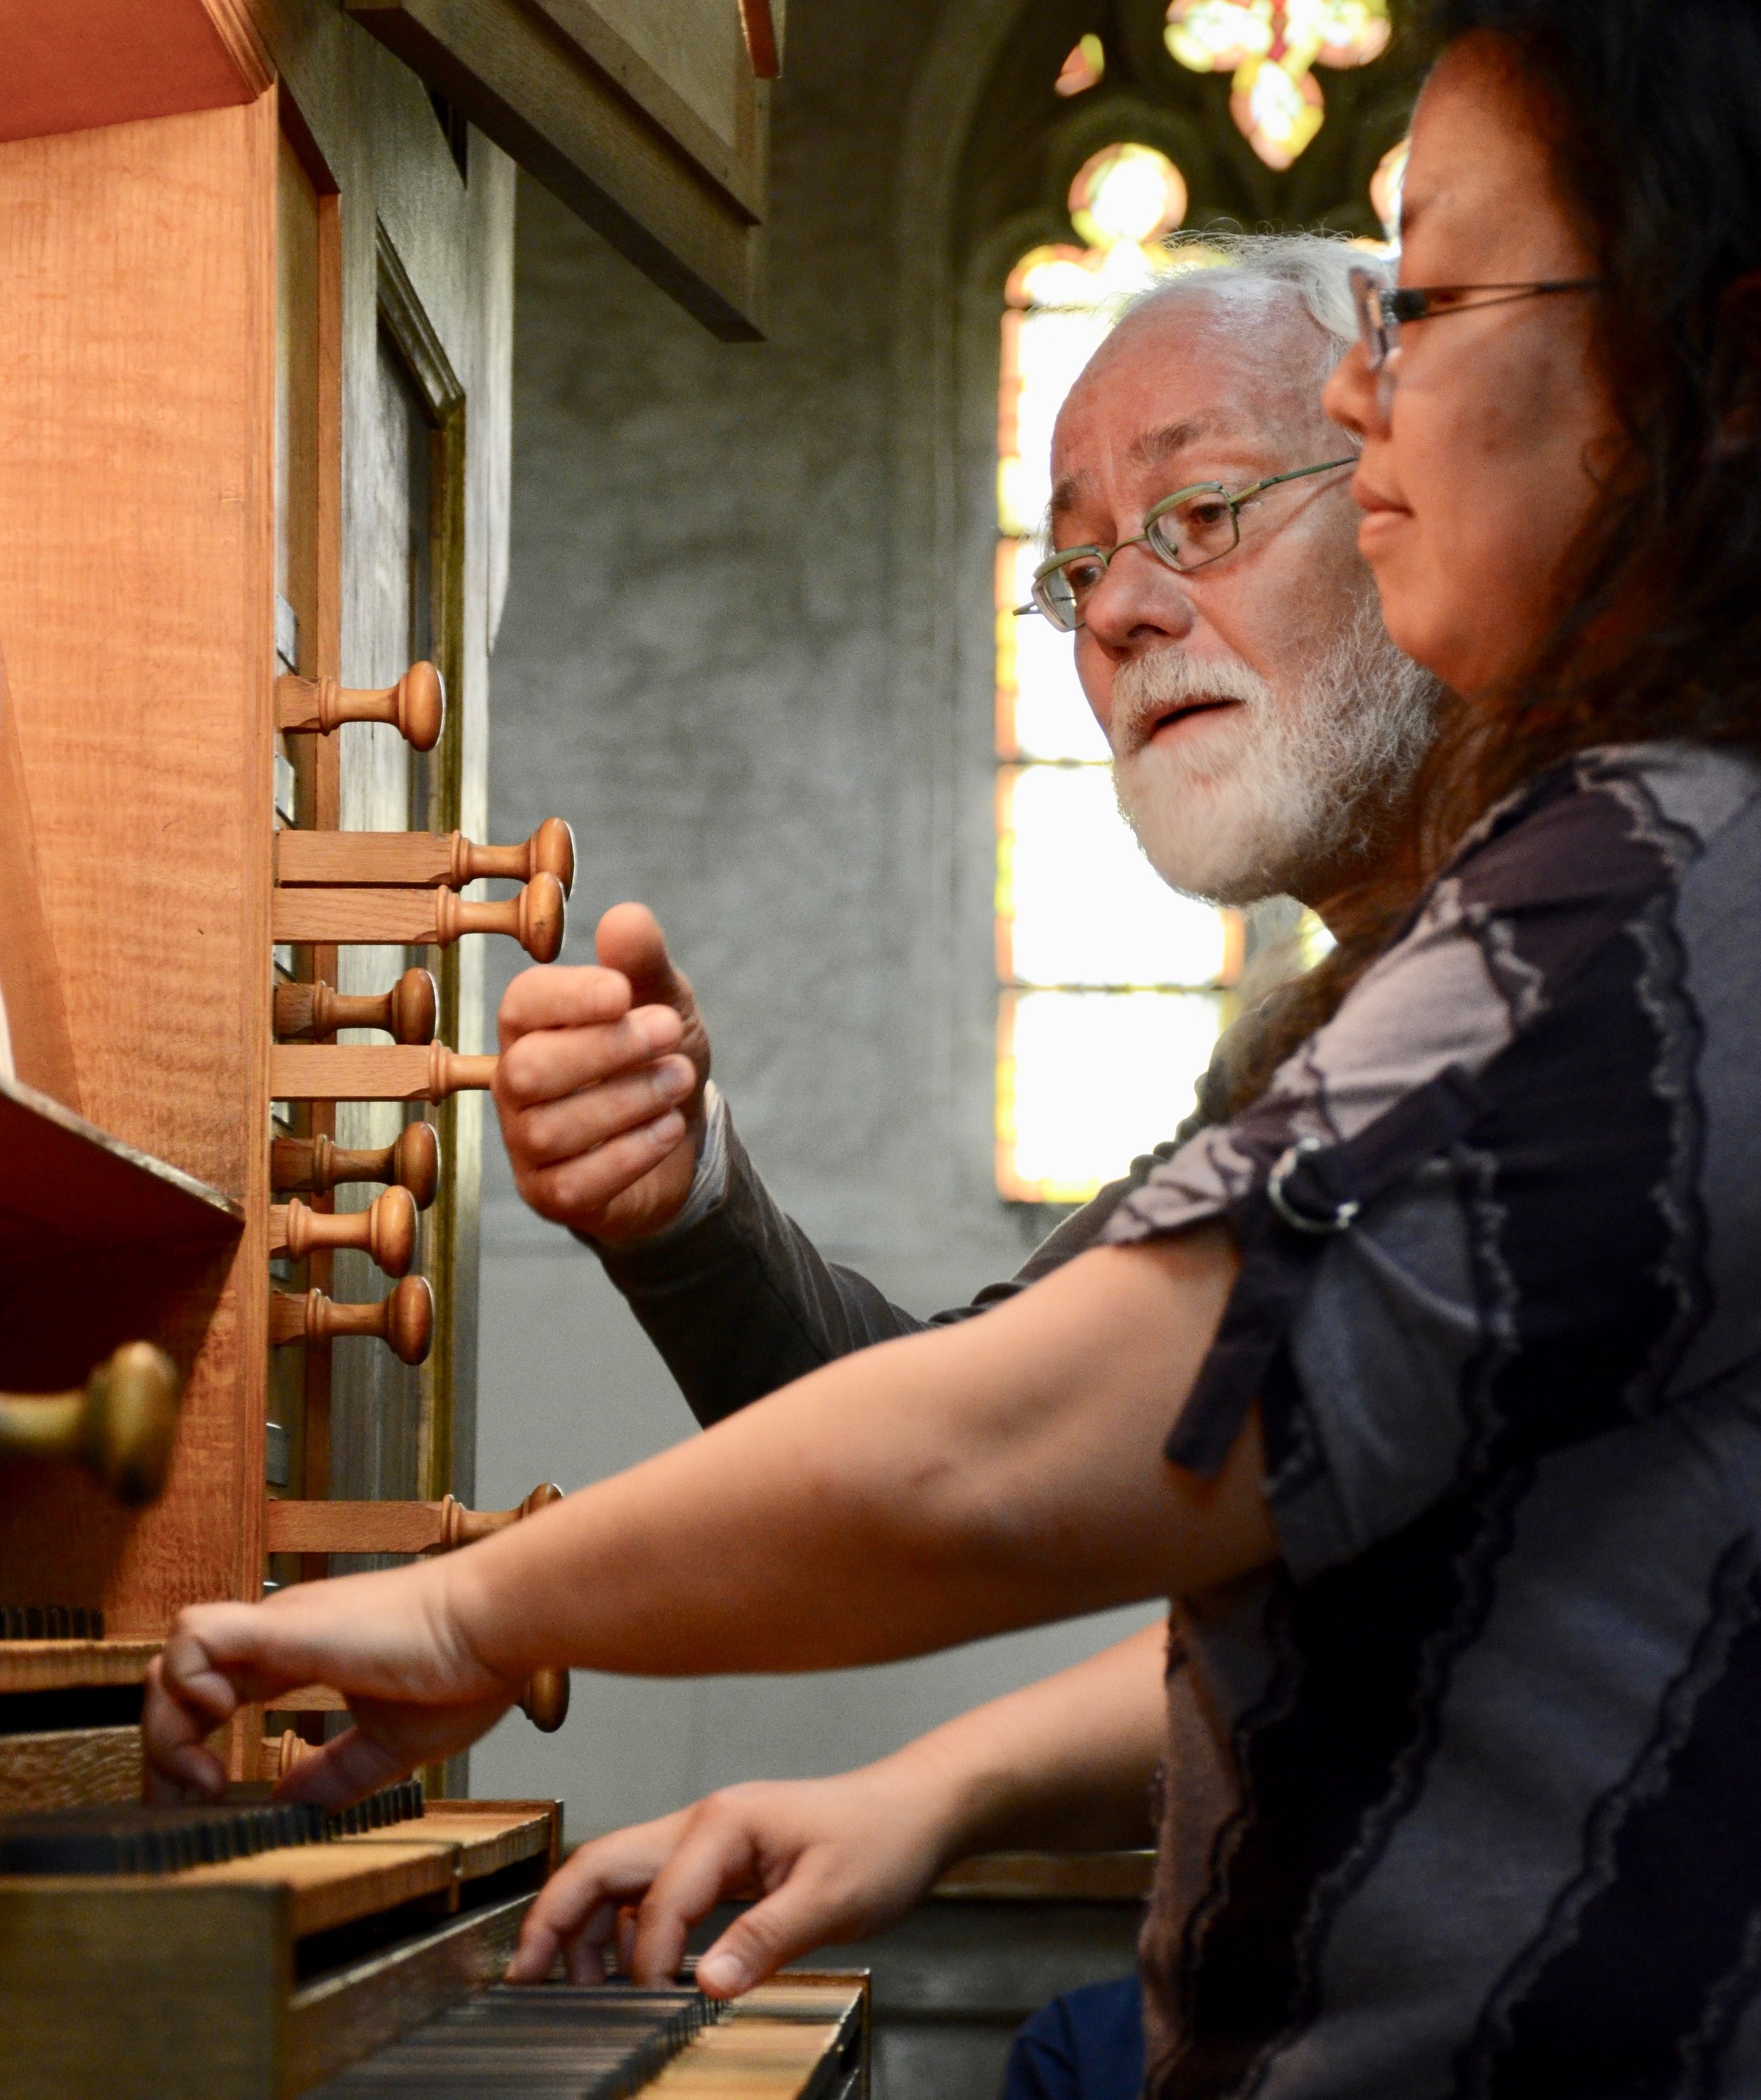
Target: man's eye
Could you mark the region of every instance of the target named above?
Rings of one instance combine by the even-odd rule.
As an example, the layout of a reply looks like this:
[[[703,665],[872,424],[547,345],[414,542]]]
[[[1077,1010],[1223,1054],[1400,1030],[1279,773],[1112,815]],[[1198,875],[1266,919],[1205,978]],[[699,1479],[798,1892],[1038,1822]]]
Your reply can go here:
[[[1065,576],[1071,590],[1080,598],[1097,587],[1105,572],[1105,564],[1093,556],[1077,557],[1062,566]]]

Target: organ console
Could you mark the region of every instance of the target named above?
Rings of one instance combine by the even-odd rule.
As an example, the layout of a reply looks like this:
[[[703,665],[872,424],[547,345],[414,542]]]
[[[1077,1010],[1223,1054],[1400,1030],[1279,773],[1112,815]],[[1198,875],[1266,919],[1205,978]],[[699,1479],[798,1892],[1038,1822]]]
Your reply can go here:
[[[470,933],[511,935],[536,962],[551,963],[561,951],[566,925],[566,899],[561,882],[549,871],[541,871],[527,882],[517,897],[498,902],[467,902],[450,889],[417,886],[404,888],[277,888],[272,906],[273,938],[277,943],[342,946],[426,942],[444,948]]]
[[[361,1182],[391,1183],[408,1190],[419,1211],[433,1204],[439,1184],[441,1147],[433,1125],[418,1122],[407,1124],[391,1143],[377,1149],[349,1149],[337,1147],[328,1136],[275,1139],[271,1148],[271,1184],[276,1191],[328,1193],[342,1185]]]
[[[523,883],[541,872],[554,876],[566,898],[572,889],[576,856],[572,832],[564,819],[546,818],[527,840],[514,846],[477,845],[459,833],[320,832],[284,831],[277,836],[276,880],[282,886],[399,885],[459,889],[475,879],[510,879]]]
[[[470,135],[469,195],[422,82],[377,38],[410,11],[258,0],[156,0],[145,38],[137,0],[47,8],[26,64],[0,65],[0,979],[7,1023],[0,1057],[0,2100],[291,2100],[302,2093],[527,2089],[534,2066],[578,2092],[852,2100],[862,2081],[861,1983],[797,1979],[721,2014],[693,1992],[497,1988],[520,1922],[558,1852],[554,1803],[473,1802],[459,1761],[333,1820],[264,1797],[342,1717],[334,1688],[308,1685],[241,1710],[210,1738],[233,1792],[211,1808],[139,1806],[143,1679],[182,1607],[329,1577],[334,1560],[466,1546],[555,1499],[547,1485],[512,1511],[473,1507],[474,1189],[483,1109],[483,933],[510,937],[541,963],[561,953],[575,842],[554,816],[518,844],[487,844],[489,657],[505,563],[512,190],[487,138]],[[708,64],[731,51],[742,201],[712,287],[699,234],[684,273],[704,310],[743,329],[764,114],[716,0],[676,0]],[[559,41],[540,59],[572,137],[625,121]],[[563,1724],[569,1679],[553,1670],[520,1689],[538,1729]],[[619,146],[664,183],[649,112]],[[633,201],[642,243],[660,254],[677,214]],[[704,188],[685,174],[673,202],[698,225]],[[482,879],[520,885],[488,903],[459,893]],[[505,0],[452,12],[479,34]],[[372,1185],[365,1210],[338,1211],[336,1191]],[[620,42],[610,22],[594,29],[596,67]]]
[[[388,993],[344,995],[327,982],[278,982],[273,994],[274,1030],[281,1040],[311,1040],[331,1036],[342,1029],[372,1029],[386,1031],[401,1045],[426,1045],[435,1039],[438,1012],[438,991],[431,973],[416,967],[404,971]]]
[[[94,1370],[81,1388],[55,1394],[0,1394],[0,1458],[25,1457],[76,1459],[97,1476],[119,1502],[141,1507],[155,1500],[163,1489],[172,1454],[181,1384],[175,1367],[162,1349],[141,1341],[121,1347]]]
[[[373,1201],[364,1211],[340,1214],[315,1210],[296,1198],[286,1204],[270,1207],[270,1253],[285,1252],[298,1260],[321,1248],[350,1248],[366,1251],[385,1273],[397,1278],[406,1275],[415,1251],[417,1227],[417,1207],[409,1191],[395,1185]]]
[[[314,1287],[302,1294],[275,1291],[270,1301],[269,1338],[271,1347],[310,1340],[326,1341],[342,1336],[382,1339],[405,1365],[418,1365],[426,1359],[433,1340],[435,1305],[432,1290],[424,1277],[405,1276],[391,1293],[375,1304],[338,1304]],[[303,1505],[271,1503],[271,1517],[281,1508]]]
[[[391,686],[381,690],[346,689],[332,677],[307,678],[288,673],[276,680],[275,723],[282,732],[332,734],[347,723],[383,723],[395,727],[416,752],[430,752],[440,740],[445,717],[445,695],[441,675],[432,664],[424,661],[413,664]]]

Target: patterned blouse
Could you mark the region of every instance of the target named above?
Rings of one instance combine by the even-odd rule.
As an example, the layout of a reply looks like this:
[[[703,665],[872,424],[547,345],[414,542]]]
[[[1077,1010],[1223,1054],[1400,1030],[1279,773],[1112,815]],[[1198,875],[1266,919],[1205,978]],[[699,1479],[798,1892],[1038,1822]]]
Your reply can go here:
[[[1216,1344],[1167,1448],[1176,1463],[1213,1469],[1257,1398],[1282,1559],[1273,1573],[1191,1599],[1175,1613],[1162,1856],[1143,1946],[1153,2100],[1251,2094],[1264,2100],[1761,2093],[1761,765],[1742,754],[1668,744],[1593,751],[1540,777],[1480,825],[1394,943],[1247,1113],[1195,1136],[1120,1202],[1106,1237],[1131,1242],[1224,1216],[1242,1246],[1242,1268]]]

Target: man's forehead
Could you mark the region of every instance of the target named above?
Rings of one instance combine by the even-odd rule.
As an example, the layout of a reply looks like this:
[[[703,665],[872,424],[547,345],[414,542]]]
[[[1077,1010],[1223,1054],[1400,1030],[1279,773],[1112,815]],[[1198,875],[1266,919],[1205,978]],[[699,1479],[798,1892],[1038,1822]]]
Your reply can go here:
[[[1203,448],[1216,448],[1229,445],[1260,447],[1273,440],[1273,418],[1253,414],[1242,406],[1218,406],[1169,419],[1152,404],[1145,404],[1145,423],[1121,447],[1122,456],[1131,466],[1145,470],[1171,465],[1184,455]],[[1052,492],[1053,515],[1061,515],[1080,503],[1096,480],[1095,473],[1079,459],[1058,476]]]

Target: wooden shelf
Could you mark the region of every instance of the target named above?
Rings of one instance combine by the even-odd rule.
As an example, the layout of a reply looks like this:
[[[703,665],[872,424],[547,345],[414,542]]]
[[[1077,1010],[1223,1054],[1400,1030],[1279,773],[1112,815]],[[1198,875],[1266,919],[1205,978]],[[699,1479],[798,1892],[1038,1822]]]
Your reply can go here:
[[[0,1642],[0,1692],[30,1692],[88,1687],[125,1686],[143,1682],[148,1664],[161,1646],[157,1641],[109,1640],[96,1641],[39,1639]]]
[[[157,1246],[226,1242],[242,1229],[243,1206],[188,1175],[100,1131],[54,1100],[20,1083],[0,1079],[0,1255],[53,1256],[148,1244]]]

